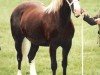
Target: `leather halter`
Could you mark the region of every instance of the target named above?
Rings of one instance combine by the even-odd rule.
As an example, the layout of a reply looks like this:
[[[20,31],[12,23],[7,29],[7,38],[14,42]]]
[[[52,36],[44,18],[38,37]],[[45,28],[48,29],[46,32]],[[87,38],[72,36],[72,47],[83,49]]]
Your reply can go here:
[[[70,0],[66,0],[71,10],[71,5],[76,2],[78,2],[78,0],[72,0],[71,4],[69,1]]]

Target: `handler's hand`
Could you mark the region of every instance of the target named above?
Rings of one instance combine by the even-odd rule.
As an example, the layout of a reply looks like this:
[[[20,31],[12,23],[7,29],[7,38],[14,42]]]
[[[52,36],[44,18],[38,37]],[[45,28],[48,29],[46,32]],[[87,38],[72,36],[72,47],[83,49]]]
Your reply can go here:
[[[87,10],[82,9],[82,13],[81,13],[83,17],[86,15],[88,15],[86,11]]]
[[[100,18],[96,18],[98,19],[95,19],[95,22],[98,24],[100,24]]]

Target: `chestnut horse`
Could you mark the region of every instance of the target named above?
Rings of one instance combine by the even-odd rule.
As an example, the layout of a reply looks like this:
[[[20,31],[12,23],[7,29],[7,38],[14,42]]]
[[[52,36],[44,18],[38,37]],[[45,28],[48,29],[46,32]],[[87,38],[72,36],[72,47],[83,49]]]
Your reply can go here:
[[[30,65],[30,74],[32,75],[36,75],[36,72],[34,72],[35,68],[32,68],[32,60],[33,60],[35,56],[37,51],[38,51],[39,46],[49,46],[50,48],[49,52],[50,52],[51,63],[51,67],[53,75],[56,75],[57,64],[56,57],[56,49],[60,46],[61,46],[63,50],[62,51],[62,59],[63,75],[66,75],[67,62],[68,54],[72,45],[72,39],[74,35],[74,28],[73,24],[71,20],[71,8],[73,12],[76,16],[79,16],[81,13],[81,9],[79,4],[79,0],[52,0],[52,2],[46,8],[44,5],[37,3],[27,2],[29,3],[24,3],[18,6],[13,12],[11,16],[11,28],[13,39],[14,37],[16,51],[17,51],[18,69],[18,75],[21,75],[21,64],[23,56],[23,52],[22,51],[25,44],[24,45],[26,37],[29,41],[30,41],[31,45],[28,55],[28,57]]]

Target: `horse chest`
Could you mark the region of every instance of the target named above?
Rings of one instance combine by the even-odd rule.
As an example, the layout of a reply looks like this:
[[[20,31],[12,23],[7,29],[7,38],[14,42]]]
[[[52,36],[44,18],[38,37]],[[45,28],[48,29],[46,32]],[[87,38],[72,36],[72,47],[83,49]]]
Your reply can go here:
[[[69,39],[70,38],[71,39],[73,37],[74,33],[74,27],[71,21],[72,20],[64,20],[67,18],[64,19],[60,17],[59,13],[54,13],[56,14],[53,13],[49,13],[51,14],[45,14],[43,17],[43,27],[45,38],[48,40],[52,40],[54,38],[61,40],[64,39]]]
[[[72,26],[68,27],[67,26],[63,27],[56,27],[50,30],[49,29],[45,30],[45,36],[47,40],[58,39],[59,40],[63,40],[72,39],[72,38],[74,34],[74,27]]]

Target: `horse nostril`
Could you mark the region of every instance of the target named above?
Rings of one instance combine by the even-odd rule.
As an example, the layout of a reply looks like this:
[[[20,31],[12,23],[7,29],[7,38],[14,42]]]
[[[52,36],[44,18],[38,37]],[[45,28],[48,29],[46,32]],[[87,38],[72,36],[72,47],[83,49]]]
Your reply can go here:
[[[79,17],[81,13],[81,11],[77,10],[74,10],[74,14],[77,19]]]
[[[78,16],[74,16],[77,18],[81,15],[76,15]]]
[[[82,8],[81,10],[81,14],[85,12]]]

